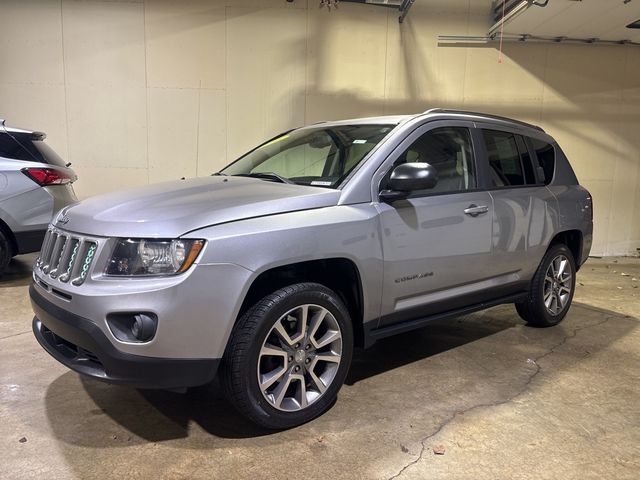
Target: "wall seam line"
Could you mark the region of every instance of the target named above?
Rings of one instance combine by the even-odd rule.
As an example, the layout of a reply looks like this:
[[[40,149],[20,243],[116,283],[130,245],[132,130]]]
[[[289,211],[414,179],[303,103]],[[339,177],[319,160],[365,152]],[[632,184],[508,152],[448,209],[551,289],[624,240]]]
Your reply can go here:
[[[60,3],[61,36],[62,57],[63,83],[65,118],[66,143],[67,147],[67,161],[72,163],[72,158],[70,146],[70,141],[69,137],[70,133],[69,122],[69,111],[68,102],[67,83],[66,72],[65,49],[64,19],[63,10],[63,0],[61,0]]]
[[[148,48],[147,39],[147,32],[146,9],[146,1],[144,1],[142,5],[143,9],[143,31],[144,51],[144,55],[145,67],[144,65],[145,79],[144,91],[145,97],[145,115],[146,159],[147,185],[150,183],[150,168],[149,145],[149,132],[150,128],[149,121],[149,94],[148,75],[147,46]]]
[[[305,11],[305,42],[304,63],[305,61],[304,70],[304,94],[303,117],[303,125],[307,125],[308,120],[307,117],[307,106],[308,84],[308,69],[309,57],[308,52],[309,28],[309,4],[307,0]]]
[[[389,31],[389,18],[391,9],[387,9],[386,16],[385,44],[384,67],[383,97],[383,103],[382,110],[383,116],[387,111],[387,84],[388,60],[388,53]]]
[[[201,101],[201,96],[202,80],[200,80],[199,85],[197,99],[198,106],[197,107],[197,112],[196,135],[196,166],[195,171],[196,178],[199,174],[199,150],[200,128]]]
[[[227,11],[229,7],[225,5],[224,10],[224,34],[225,38],[224,53],[224,63],[225,71],[224,75],[225,105],[225,157],[224,162],[226,166],[229,162],[229,102],[228,75],[228,47],[229,43],[228,34],[228,16]]]

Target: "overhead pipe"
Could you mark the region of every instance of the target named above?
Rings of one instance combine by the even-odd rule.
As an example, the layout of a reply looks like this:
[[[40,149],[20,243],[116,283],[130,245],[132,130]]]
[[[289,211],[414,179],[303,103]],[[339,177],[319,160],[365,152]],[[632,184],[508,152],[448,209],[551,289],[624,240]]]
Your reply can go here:
[[[545,7],[548,5],[549,0],[522,0],[515,5],[515,1],[511,2],[509,8],[503,16],[497,17],[499,18],[489,30],[488,35],[493,35],[505,24],[512,20],[532,6]],[[498,4],[494,7],[494,11],[498,11],[498,7],[503,4],[506,4],[508,0],[503,0],[502,4]]]
[[[409,10],[413,4],[414,4],[415,0],[404,0],[400,7],[399,23],[403,23],[405,18],[408,13]]]
[[[526,34],[508,34],[502,36],[502,40],[506,42],[523,42],[546,43],[568,43],[591,44],[618,45],[623,45],[640,46],[640,42],[636,42],[628,40],[604,40],[597,38],[578,38],[564,37],[538,36]],[[496,34],[485,36],[458,36],[438,35],[438,42],[442,44],[486,44],[500,41],[500,34]]]

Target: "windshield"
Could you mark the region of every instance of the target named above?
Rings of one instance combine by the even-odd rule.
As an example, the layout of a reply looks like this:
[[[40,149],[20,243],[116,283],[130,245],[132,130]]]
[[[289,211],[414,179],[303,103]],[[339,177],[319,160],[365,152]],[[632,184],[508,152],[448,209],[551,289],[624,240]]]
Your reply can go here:
[[[251,176],[267,180],[306,185],[335,188],[396,125],[386,124],[384,125],[362,125],[320,126],[295,130],[279,136],[248,153],[221,171],[224,175]]]

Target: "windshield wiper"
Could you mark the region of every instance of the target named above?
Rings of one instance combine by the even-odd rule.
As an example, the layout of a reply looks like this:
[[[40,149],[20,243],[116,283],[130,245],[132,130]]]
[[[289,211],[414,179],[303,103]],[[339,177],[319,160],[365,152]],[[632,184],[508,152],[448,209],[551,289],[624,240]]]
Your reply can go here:
[[[211,176],[228,176],[228,175],[222,172],[214,172],[216,173],[212,173]]]
[[[274,180],[281,183],[294,184],[296,183],[273,172],[251,172],[253,173],[238,174],[232,175],[235,176],[257,178],[268,180]]]

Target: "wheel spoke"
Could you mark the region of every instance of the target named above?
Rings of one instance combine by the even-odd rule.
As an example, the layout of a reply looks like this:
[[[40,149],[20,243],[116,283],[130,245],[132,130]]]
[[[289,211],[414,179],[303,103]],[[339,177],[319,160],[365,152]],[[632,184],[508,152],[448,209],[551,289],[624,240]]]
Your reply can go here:
[[[316,388],[319,393],[323,394],[326,389],[326,385],[323,382],[315,373],[312,369],[310,370],[309,371],[309,376],[313,384]]]
[[[270,387],[276,382],[282,378],[285,373],[287,369],[286,365],[282,367],[266,374],[261,375],[261,380],[260,387],[263,392],[266,391]]]
[[[553,294],[551,298],[550,307],[550,311],[554,314],[556,313],[557,307],[557,300],[555,294]]]
[[[319,340],[312,339],[312,343],[313,343],[316,349],[320,349],[328,345],[341,338],[340,332],[335,330],[328,330],[323,337]]]
[[[339,363],[340,361],[341,356],[331,352],[329,353],[328,353],[316,355],[315,359],[318,361],[321,361],[335,363]]]
[[[570,293],[570,288],[566,287],[567,286],[561,285],[559,291],[560,293],[565,292],[568,294]]]
[[[557,276],[558,280],[561,280],[563,274],[564,274],[566,267],[568,263],[568,260],[561,258],[559,258],[559,266]]]
[[[300,318],[298,319],[299,325],[299,335],[296,337],[296,341],[300,341],[306,336],[307,332],[308,319],[309,305],[305,305],[300,308],[301,312]]]
[[[280,408],[283,400],[290,384],[292,380],[291,374],[287,374],[284,380],[278,385],[273,393],[274,397],[274,403],[276,408]]]
[[[551,292],[545,297],[544,302],[546,307],[550,310],[551,310],[551,306],[553,302],[553,292]]]
[[[309,327],[308,332],[308,339],[314,344],[314,338],[317,331],[320,326],[323,322],[325,318],[329,311],[323,308],[315,313],[311,318]]]
[[[287,345],[291,346],[295,343],[289,335],[285,328],[282,324],[282,319],[279,319],[274,326],[274,330],[278,335]]]
[[[269,344],[265,344],[262,348],[260,352],[260,356],[280,356],[286,358],[287,358],[287,352],[282,349],[282,348]]]
[[[557,305],[557,310],[558,312],[562,310],[563,306],[563,302],[561,296],[557,293],[555,294]]]
[[[304,408],[308,406],[307,397],[306,384],[303,376],[298,380],[298,382],[300,386],[299,391],[298,389],[299,397],[298,402],[300,406],[300,408]]]

